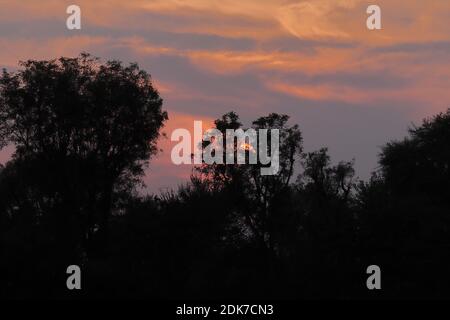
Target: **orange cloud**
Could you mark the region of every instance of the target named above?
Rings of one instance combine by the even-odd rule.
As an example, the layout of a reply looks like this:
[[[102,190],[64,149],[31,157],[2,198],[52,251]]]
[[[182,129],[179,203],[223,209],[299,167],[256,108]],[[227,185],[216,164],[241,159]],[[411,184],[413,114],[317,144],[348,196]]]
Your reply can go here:
[[[339,11],[346,10],[349,15],[349,9],[353,9],[360,0],[337,0],[333,1],[323,0],[317,0],[315,1],[304,1],[280,7],[276,16],[281,25],[291,34],[302,39],[310,39],[335,38],[348,40],[351,35],[347,32],[342,30],[340,25],[336,24],[335,17]]]

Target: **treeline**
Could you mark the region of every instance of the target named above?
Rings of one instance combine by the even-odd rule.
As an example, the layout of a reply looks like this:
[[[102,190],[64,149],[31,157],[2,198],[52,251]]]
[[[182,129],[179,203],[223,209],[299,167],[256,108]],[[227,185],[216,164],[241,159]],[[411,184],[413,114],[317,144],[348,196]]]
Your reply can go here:
[[[135,64],[124,66],[117,60],[104,63],[84,53],[79,58],[25,62],[19,71],[12,73],[5,71],[0,79],[0,147],[12,143],[17,147],[13,157],[0,171],[0,296],[12,298],[35,297],[63,298],[80,297],[197,298],[269,298],[284,299],[309,298],[389,298],[448,297],[450,257],[450,110],[424,121],[420,126],[411,128],[407,139],[387,143],[381,150],[378,169],[369,181],[359,181],[355,176],[352,161],[332,164],[326,148],[313,152],[305,152],[300,127],[290,124],[286,115],[272,114],[254,120],[252,128],[280,129],[280,172],[273,176],[261,176],[260,165],[199,165],[193,170],[190,182],[173,192],[145,197],[137,192],[146,164],[158,150],[156,144],[168,115],[162,109],[162,101],[149,76]],[[74,263],[82,268],[82,290],[75,292],[66,289],[66,267]],[[374,264],[380,266],[382,273],[382,291],[369,291],[366,286],[366,267]],[[231,111],[215,121],[215,127],[221,131],[242,128],[238,115]]]

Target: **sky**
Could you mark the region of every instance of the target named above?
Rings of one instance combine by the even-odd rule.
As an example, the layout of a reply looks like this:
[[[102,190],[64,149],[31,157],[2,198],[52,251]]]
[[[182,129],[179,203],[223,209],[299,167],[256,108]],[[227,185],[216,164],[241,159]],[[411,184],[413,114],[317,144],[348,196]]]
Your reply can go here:
[[[164,100],[164,108],[170,115],[164,131],[169,135],[176,128],[192,129],[194,120],[202,120],[206,126],[225,113],[232,110],[238,113],[246,127],[257,117],[274,112],[290,115],[290,124],[299,124],[303,134],[305,152],[328,146],[333,162],[355,160],[356,173],[362,179],[368,179],[377,166],[377,156],[382,145],[391,140],[405,137],[409,126],[420,123],[422,119],[446,110],[450,105],[450,1],[444,0],[308,0],[131,0],[87,1],[34,0],[20,1],[0,0],[0,67],[15,71],[19,60],[36,59],[49,59],[65,56],[74,57],[84,50],[105,60],[116,59],[126,62],[136,62],[151,74],[155,85]],[[187,180],[191,170],[190,166],[175,166],[170,159],[170,149],[175,144],[168,139],[161,139],[160,146],[162,152],[151,162],[146,175],[147,192],[158,192],[173,188]],[[81,7],[81,30],[68,30],[66,26],[66,8],[73,3]],[[375,4],[381,8],[382,30],[367,30],[367,6]],[[0,163],[7,161],[13,149],[9,147],[0,151]]]

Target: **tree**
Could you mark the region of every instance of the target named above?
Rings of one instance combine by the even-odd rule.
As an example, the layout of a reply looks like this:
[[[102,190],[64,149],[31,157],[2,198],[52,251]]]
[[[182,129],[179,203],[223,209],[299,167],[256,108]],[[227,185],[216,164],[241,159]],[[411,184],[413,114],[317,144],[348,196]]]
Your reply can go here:
[[[349,199],[351,192],[354,187],[354,182],[353,180],[355,172],[353,167],[355,162],[347,162],[341,161],[335,166],[330,166],[330,159],[327,148],[323,148],[318,151],[307,153],[304,158],[303,166],[305,170],[303,174],[299,177],[302,185],[304,185],[306,189],[310,189],[323,198],[333,198],[338,199],[346,203]]]
[[[279,232],[275,226],[283,219],[277,215],[279,205],[290,192],[289,186],[294,172],[295,163],[299,160],[302,150],[302,137],[298,125],[288,126],[289,116],[273,113],[253,121],[251,129],[255,130],[258,143],[261,138],[259,129],[268,129],[268,134],[267,138],[270,142],[272,129],[279,129],[279,171],[274,175],[261,175],[261,168],[267,166],[262,164],[258,160],[257,164],[248,164],[249,152],[256,152],[259,160],[258,150],[245,149],[247,164],[225,165],[225,154],[223,164],[208,164],[204,163],[195,170],[198,175],[194,175],[193,180],[201,180],[212,187],[212,189],[226,192],[234,206],[231,211],[237,214],[237,219],[243,224],[244,228],[251,232],[261,246],[270,250],[275,250],[274,234]],[[239,145],[237,139],[228,142],[225,134],[227,129],[239,130],[243,126],[235,112],[230,112],[215,121],[215,126],[224,136],[223,146],[232,145],[234,150],[235,159],[240,148],[245,148],[245,146]],[[273,154],[268,143],[268,153]],[[204,142],[203,149],[210,143]]]
[[[424,288],[432,288],[433,294],[447,295],[447,289],[450,279],[445,271],[450,267],[450,254],[448,253],[450,228],[450,161],[450,109],[445,112],[424,120],[421,125],[410,128],[408,136],[402,140],[389,142],[382,149],[379,159],[380,168],[367,183],[360,182],[357,195],[358,215],[360,222],[359,239],[362,249],[367,255],[367,261],[377,261],[381,264],[398,271],[390,275],[396,279],[393,290],[403,290],[408,294],[423,296]],[[418,280],[417,274],[430,276],[422,278],[427,280]],[[419,281],[427,281],[426,285]]]
[[[425,195],[444,201],[449,205],[450,193],[450,110],[449,108],[446,113],[441,113],[430,119],[425,119],[420,127],[415,126],[409,129],[409,136],[402,141],[393,141],[389,143],[384,147],[380,156],[380,160],[381,170],[392,191],[400,194],[413,193]]]
[[[133,186],[139,181],[150,158],[157,153],[157,140],[164,123],[168,118],[166,112],[162,110],[162,100],[152,84],[150,75],[135,64],[125,66],[119,61],[109,61],[105,63],[83,52],[78,58],[61,58],[57,60],[41,61],[30,60],[20,63],[21,69],[16,72],[3,71],[0,81],[0,132],[2,145],[10,143],[15,145],[14,161],[28,161],[37,165],[34,169],[42,172],[45,177],[34,182],[41,184],[39,189],[47,191],[39,201],[53,204],[61,210],[60,214],[81,216],[87,238],[93,237],[96,229],[103,243],[106,238],[108,222],[112,210],[114,189],[126,183]]]
[[[352,193],[355,187],[353,162],[346,162],[342,161],[332,167],[327,148],[323,148],[319,150],[305,154],[303,162],[304,172],[299,176],[298,183],[298,188],[300,200],[303,204],[305,213],[303,220],[305,231],[308,232],[313,240],[328,245],[332,243],[336,244],[337,241],[348,241],[353,231],[354,225],[354,220],[350,209],[352,200]],[[348,246],[348,242],[341,247]]]

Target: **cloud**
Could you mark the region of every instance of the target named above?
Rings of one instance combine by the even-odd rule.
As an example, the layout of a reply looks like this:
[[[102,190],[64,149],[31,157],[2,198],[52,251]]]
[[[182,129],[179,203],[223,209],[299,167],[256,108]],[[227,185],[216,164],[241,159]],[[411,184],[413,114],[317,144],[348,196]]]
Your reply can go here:
[[[278,9],[276,17],[280,23],[288,32],[296,37],[303,39],[328,39],[332,38],[345,39],[350,39],[350,34],[340,28],[339,24],[336,23],[335,18],[340,12],[345,11],[349,14],[349,9],[353,8],[359,0],[339,0],[335,1],[323,0],[317,0],[315,1],[304,1],[284,6]]]

